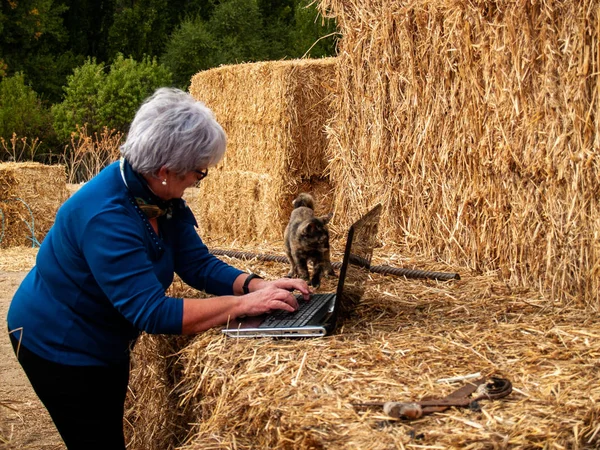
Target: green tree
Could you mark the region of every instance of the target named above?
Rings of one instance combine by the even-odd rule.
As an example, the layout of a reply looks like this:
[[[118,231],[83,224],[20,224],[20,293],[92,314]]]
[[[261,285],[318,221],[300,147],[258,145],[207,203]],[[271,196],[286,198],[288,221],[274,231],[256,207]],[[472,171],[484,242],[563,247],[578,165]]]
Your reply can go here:
[[[141,63],[119,54],[107,73],[103,64],[96,63],[96,59],[88,59],[84,65],[76,69],[65,87],[65,98],[63,102],[52,107],[53,121],[54,128],[59,138],[64,142],[68,141],[72,133],[77,132],[77,126],[87,125],[88,134],[100,132],[104,127],[126,133],[130,122],[143,100],[151,94],[158,87],[171,85],[172,74],[163,66],[158,64],[155,58],[144,58]]]
[[[140,63],[131,58],[125,58],[119,54],[112,65],[104,83],[98,92],[97,99],[97,113],[98,122],[103,126],[125,133],[136,112],[143,100],[159,87],[172,85],[172,74],[166,67],[158,63],[156,58],[144,57]]]
[[[202,19],[207,20],[212,16],[215,7],[221,0],[172,0],[170,3],[174,10],[180,11],[180,14],[177,18],[177,24],[187,17],[196,16],[200,16]],[[183,5],[179,6],[177,4],[178,2]]]
[[[136,60],[140,60],[146,55],[159,55],[163,52],[165,44],[171,31],[169,8],[167,0],[126,1],[120,0],[117,4],[112,24],[109,30],[108,43],[108,53],[110,59],[116,58],[119,53],[132,57]]]
[[[256,0],[225,0],[216,6],[208,24],[208,28],[217,41],[217,53],[214,60],[215,65],[258,61],[266,59],[268,53],[267,44],[263,39],[263,33],[262,18]]]
[[[306,54],[311,57],[335,55],[336,36],[334,20],[323,20],[311,0],[7,0],[0,4],[0,78],[20,72],[45,104],[59,105],[67,96],[68,79],[91,58],[104,68],[99,72],[108,75],[105,66],[122,54],[136,61],[157,57],[174,75],[174,83],[183,88],[188,86],[191,76],[198,71],[225,64],[300,57]],[[85,119],[79,109],[70,112],[59,107],[56,111],[59,123]],[[98,116],[92,114],[92,119],[99,120]],[[117,117],[113,113],[105,117]]]
[[[257,0],[257,4],[262,18],[263,28],[263,39],[268,42],[267,51],[267,58],[274,60],[292,56],[292,52],[293,48],[291,35],[295,26],[295,10],[296,0]]]
[[[25,81],[23,73],[16,73],[15,75],[3,78],[0,82],[0,135],[5,141],[9,141],[14,133],[18,138],[26,137],[31,139],[52,140],[52,132],[50,112],[42,104],[37,94]]]
[[[12,0],[2,2],[0,13],[1,26],[0,41],[0,54],[7,66],[6,74],[11,75],[17,72],[23,73],[27,82],[32,84],[41,95],[53,100],[60,91],[60,86],[64,83],[66,76],[72,69],[68,62],[73,62],[72,55],[63,56],[66,51],[67,34],[64,27],[61,15],[66,11],[66,6],[58,1],[52,0]]]
[[[208,28],[207,24],[199,15],[194,18],[184,20],[171,36],[167,44],[165,52],[161,58],[161,62],[172,72],[174,84],[183,89],[188,89],[192,76],[199,71],[215,66],[215,56],[218,46],[215,38]]]
[[[103,64],[97,63],[95,58],[89,58],[83,65],[75,69],[72,75],[68,77],[67,84],[64,88],[65,93],[63,102],[56,104],[52,106],[53,126],[58,138],[65,143],[70,139],[71,133],[76,131],[78,125],[82,126],[86,124],[96,131],[102,127],[98,122],[98,115],[97,111],[98,105],[97,97],[100,90],[105,83],[107,75]]]
[[[168,5],[168,18],[169,28],[172,33],[181,23],[189,19],[189,18],[198,17],[207,22],[212,15],[215,7],[221,0],[169,0]]]
[[[82,65],[86,57],[94,57],[101,61],[108,61],[108,33],[114,19],[116,0],[62,0],[68,9],[62,15],[64,24],[68,38],[68,49],[77,55],[84,55],[83,60],[75,66]]]
[[[66,35],[61,16],[66,9],[64,5],[57,3],[53,0],[14,0],[1,2],[2,33],[0,35],[0,46],[5,59],[9,65],[11,70],[18,71],[20,65],[26,64],[27,60],[33,53],[37,53],[46,46],[51,46],[57,42],[65,42]]]
[[[44,102],[48,104],[59,102],[62,98],[63,90],[67,77],[73,72],[74,68],[79,66],[84,63],[85,59],[84,55],[77,55],[70,51],[58,54],[54,54],[49,52],[31,55],[26,70],[26,78],[35,88],[40,94]]]

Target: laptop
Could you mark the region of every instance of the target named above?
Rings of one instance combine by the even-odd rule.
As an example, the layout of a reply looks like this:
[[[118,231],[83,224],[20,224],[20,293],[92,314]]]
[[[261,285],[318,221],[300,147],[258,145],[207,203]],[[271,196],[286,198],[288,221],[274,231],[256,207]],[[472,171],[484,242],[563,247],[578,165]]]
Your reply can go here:
[[[349,227],[336,293],[320,293],[311,295],[310,300],[306,301],[298,294],[299,308],[293,312],[278,310],[266,315],[230,321],[221,332],[231,337],[247,338],[252,337],[285,337],[294,338],[321,337],[333,333],[338,323],[353,312],[360,301],[364,292],[369,271],[374,247],[376,246],[379,221],[382,207],[378,204]]]

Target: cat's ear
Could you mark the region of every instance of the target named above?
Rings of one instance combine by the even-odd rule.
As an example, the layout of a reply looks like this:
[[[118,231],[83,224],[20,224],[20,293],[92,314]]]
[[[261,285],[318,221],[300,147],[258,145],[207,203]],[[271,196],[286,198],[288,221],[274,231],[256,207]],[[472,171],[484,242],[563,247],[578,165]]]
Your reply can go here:
[[[319,217],[319,219],[323,224],[327,225],[333,216],[333,213],[330,213],[324,216]]]
[[[312,220],[311,220],[306,222],[302,228],[302,234],[305,235],[310,235],[314,233],[316,229],[316,225],[314,221]]]

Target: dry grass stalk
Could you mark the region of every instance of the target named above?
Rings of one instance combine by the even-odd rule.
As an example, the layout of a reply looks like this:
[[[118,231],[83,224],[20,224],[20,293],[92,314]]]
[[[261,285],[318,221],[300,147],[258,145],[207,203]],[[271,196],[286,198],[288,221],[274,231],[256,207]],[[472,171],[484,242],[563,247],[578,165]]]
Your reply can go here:
[[[38,138],[33,138],[29,139],[26,137],[17,137],[16,133],[13,133],[12,138],[8,141],[0,137],[0,146],[3,150],[0,154],[3,153],[9,156],[10,159],[14,162],[21,162],[27,160],[33,161],[34,160],[41,143]]]
[[[225,66],[198,73],[193,77],[190,89],[191,94],[211,108],[228,135],[228,149],[224,160],[201,185],[200,204],[191,207],[198,211],[197,217],[206,238],[252,241],[280,239],[291,209],[291,202],[297,193],[308,186],[329,193],[331,189],[326,173],[327,159],[325,153],[326,144],[324,128],[331,115],[329,105],[332,93],[336,61],[330,58],[319,60],[294,60]],[[330,197],[324,196],[322,203],[324,209],[331,209]]]
[[[320,9],[336,18],[341,34],[338,78],[339,94],[333,101],[334,118],[329,129],[331,179],[336,180],[336,218],[350,222],[352,211],[363,210],[378,201],[384,204],[383,228],[386,240],[397,242],[409,252],[478,271],[497,270],[515,286],[537,286],[544,292],[550,303],[587,305],[600,310],[600,242],[597,231],[600,224],[600,206],[598,195],[600,133],[598,109],[600,8],[597,0],[551,2],[539,0],[527,2],[502,1],[426,0],[321,0]]]
[[[54,222],[56,213],[61,204],[68,198],[68,192],[66,186],[64,166],[58,165],[51,166],[28,162],[29,163],[0,163],[0,236],[2,236],[0,243],[1,248],[17,246],[34,246],[37,242],[41,242]]]
[[[13,412],[18,411],[17,402],[9,400],[0,400],[0,419],[0,444],[1,448],[9,450],[13,448],[11,442],[13,439],[12,430],[4,426],[5,422],[5,413]]]
[[[76,183],[86,182],[101,171],[106,166],[120,158],[120,147],[123,137],[122,133],[115,130],[110,130],[105,127],[100,134],[96,133],[92,136],[87,133],[87,125],[81,127],[77,125],[77,132],[72,133],[70,146],[67,146],[63,155],[63,163],[67,170],[67,182],[71,184]]]

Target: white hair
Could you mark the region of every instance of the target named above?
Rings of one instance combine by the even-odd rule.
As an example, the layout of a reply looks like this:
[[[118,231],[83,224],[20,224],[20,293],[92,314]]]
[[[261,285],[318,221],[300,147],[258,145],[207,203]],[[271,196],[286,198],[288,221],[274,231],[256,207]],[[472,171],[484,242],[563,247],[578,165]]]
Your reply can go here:
[[[121,147],[121,153],[138,173],[149,175],[157,174],[162,165],[180,175],[199,168],[207,168],[215,165],[223,158],[226,147],[226,135],[210,109],[187,93],[175,88],[158,88],[139,108],[132,122],[125,142]]]

